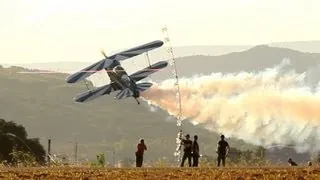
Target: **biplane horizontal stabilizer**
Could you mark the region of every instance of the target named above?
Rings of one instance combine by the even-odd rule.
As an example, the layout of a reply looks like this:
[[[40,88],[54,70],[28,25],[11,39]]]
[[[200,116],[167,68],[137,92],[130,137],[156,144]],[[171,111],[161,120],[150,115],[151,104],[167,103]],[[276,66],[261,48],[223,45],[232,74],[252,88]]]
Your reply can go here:
[[[142,92],[150,88],[153,84],[148,82],[143,82],[145,83],[139,83],[137,84],[137,88],[139,92]]]
[[[116,101],[117,100],[124,99],[130,97],[134,96],[133,95],[133,93],[130,89],[126,88],[122,90],[115,96]]]

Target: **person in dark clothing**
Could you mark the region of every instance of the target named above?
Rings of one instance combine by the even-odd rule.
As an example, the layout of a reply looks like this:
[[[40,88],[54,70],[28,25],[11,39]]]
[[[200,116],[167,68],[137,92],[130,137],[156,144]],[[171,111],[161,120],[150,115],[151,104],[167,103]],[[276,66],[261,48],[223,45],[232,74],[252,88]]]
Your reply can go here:
[[[185,166],[184,165],[185,160],[188,158],[188,163],[190,168],[191,166],[192,150],[192,141],[188,138],[190,138],[190,136],[188,133],[185,137],[187,138],[182,140],[182,144],[184,147],[184,153],[182,158],[181,167]]]
[[[226,157],[228,154],[230,149],[229,145],[227,141],[225,141],[225,136],[223,135],[220,136],[221,139],[218,143],[217,148],[218,158],[218,162],[217,166],[219,167],[221,163],[222,160],[222,165],[225,166],[225,161]]]
[[[196,135],[195,134],[194,139],[192,146],[192,150],[193,154],[192,152],[193,162],[193,167],[198,167],[198,162],[200,155],[199,150],[199,146],[197,140],[198,140],[198,136]]]
[[[290,165],[291,166],[298,166],[297,163],[296,163],[290,158],[289,157],[288,162]]]
[[[145,151],[147,151],[147,148],[144,142],[144,139],[140,139],[140,143],[137,146],[137,150],[135,154],[136,154],[136,167],[142,167],[143,161],[144,150]]]

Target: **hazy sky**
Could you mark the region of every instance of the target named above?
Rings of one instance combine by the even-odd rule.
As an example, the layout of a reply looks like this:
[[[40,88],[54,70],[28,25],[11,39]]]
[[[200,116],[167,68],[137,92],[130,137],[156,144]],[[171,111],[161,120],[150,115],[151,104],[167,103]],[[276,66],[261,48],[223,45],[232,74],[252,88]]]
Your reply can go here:
[[[0,20],[1,24],[0,31],[0,63],[40,62],[57,61],[96,61],[101,59],[100,49],[104,48],[107,53],[162,38],[161,28],[167,24],[173,45],[179,46],[184,45],[251,45],[282,41],[315,40],[320,40],[320,0],[314,0],[191,0],[78,0],[0,0]]]

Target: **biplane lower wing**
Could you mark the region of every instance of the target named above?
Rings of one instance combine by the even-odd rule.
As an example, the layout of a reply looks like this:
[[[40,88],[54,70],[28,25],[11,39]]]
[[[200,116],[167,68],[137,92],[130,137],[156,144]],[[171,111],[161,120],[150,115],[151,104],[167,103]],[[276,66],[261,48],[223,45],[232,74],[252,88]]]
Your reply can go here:
[[[168,62],[166,61],[160,61],[154,64],[149,67],[147,67],[130,75],[130,79],[131,78],[135,81],[139,81],[158,71],[161,69],[165,68],[168,64]]]
[[[105,85],[95,89],[76,95],[76,97],[74,98],[76,102],[85,102],[93,100],[99,97],[121,89],[117,88],[115,84],[111,83],[112,84]]]

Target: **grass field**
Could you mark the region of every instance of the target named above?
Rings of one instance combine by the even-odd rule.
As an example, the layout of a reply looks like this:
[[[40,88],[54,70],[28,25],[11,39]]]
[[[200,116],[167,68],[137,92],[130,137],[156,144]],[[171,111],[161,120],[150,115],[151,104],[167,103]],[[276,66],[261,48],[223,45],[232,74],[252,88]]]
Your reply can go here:
[[[135,168],[106,168],[66,167],[46,168],[0,168],[0,178],[3,179],[223,179],[227,180],[234,179],[238,180],[247,179],[292,179],[296,180],[301,179],[320,179],[320,167],[315,167],[292,168],[288,167],[269,167],[259,168],[255,167],[251,168],[246,167],[232,168],[143,168],[139,169]]]

